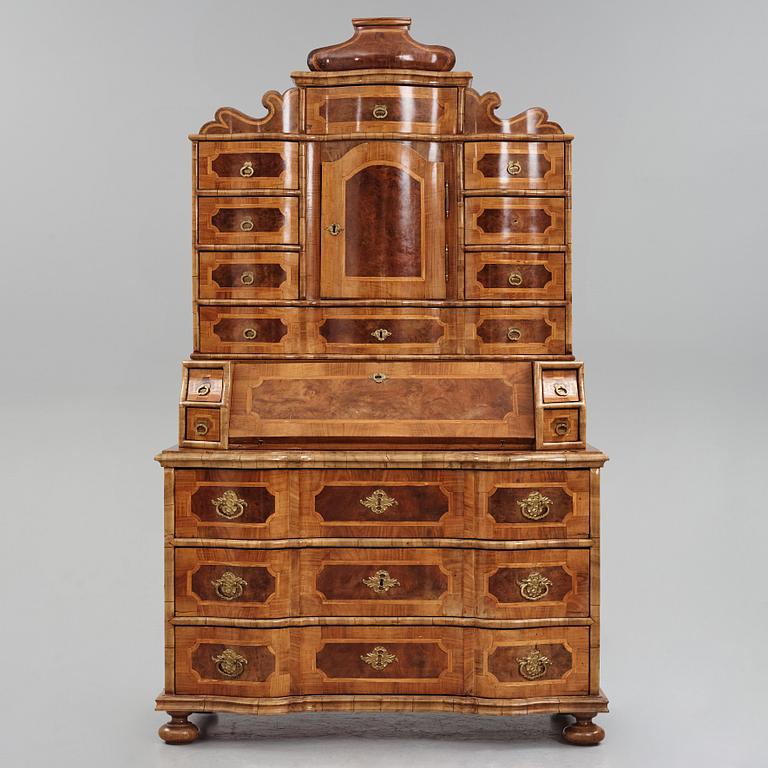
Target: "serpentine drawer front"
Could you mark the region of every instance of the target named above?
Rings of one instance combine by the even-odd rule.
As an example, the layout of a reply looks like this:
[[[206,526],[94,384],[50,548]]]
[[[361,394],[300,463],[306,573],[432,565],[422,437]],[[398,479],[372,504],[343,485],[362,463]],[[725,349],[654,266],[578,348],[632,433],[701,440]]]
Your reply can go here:
[[[298,144],[290,142],[213,142],[200,145],[198,152],[198,189],[205,190],[292,189],[298,189]]]

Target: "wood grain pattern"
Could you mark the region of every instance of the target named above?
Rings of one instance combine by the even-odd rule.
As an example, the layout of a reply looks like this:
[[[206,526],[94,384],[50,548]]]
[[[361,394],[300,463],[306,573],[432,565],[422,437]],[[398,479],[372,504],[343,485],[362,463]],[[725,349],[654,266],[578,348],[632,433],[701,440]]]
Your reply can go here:
[[[277,141],[249,142],[218,141],[216,142],[201,142],[198,147],[198,189],[216,191],[263,189],[298,189],[298,143]]]
[[[564,159],[564,145],[559,142],[466,142],[464,146],[465,178],[465,189],[470,190],[502,190],[506,191],[529,190],[565,190]]]
[[[468,251],[464,253],[466,274],[465,295],[467,299],[523,300],[546,300],[563,301],[565,297],[565,261],[563,252]]]
[[[203,251],[199,251],[198,284],[197,298],[207,300],[294,300],[299,298],[299,254],[282,251]]]
[[[465,200],[465,231],[466,243],[480,245],[565,245],[565,203],[564,198],[472,197]]]
[[[282,94],[274,90],[267,91],[262,98],[262,104],[267,110],[267,114],[261,118],[254,118],[238,110],[228,107],[223,107],[217,110],[213,121],[206,122],[200,129],[199,133],[204,136],[212,136],[242,134],[255,134],[275,132],[289,134],[299,129],[299,88],[291,88]]]
[[[294,197],[200,197],[198,201],[198,242],[203,245],[298,244],[298,200]]]

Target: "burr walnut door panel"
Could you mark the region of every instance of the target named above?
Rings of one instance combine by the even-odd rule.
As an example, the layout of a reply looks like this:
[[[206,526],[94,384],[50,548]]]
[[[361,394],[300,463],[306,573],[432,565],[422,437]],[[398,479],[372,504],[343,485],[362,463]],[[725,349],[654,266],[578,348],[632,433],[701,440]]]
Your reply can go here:
[[[565,198],[489,197],[467,197],[465,201],[465,242],[470,245],[565,245]]]
[[[301,553],[301,615],[342,616],[462,616],[464,603],[464,556],[462,550],[409,548],[405,549],[339,549],[308,549]]]
[[[468,142],[464,145],[465,171],[465,188],[469,190],[500,190],[509,191],[532,190],[563,190],[565,186],[564,163],[564,144],[560,142]]]
[[[298,244],[298,224],[299,216],[298,197],[200,197],[197,202],[198,206],[198,244],[203,245],[244,245],[267,244],[267,245]]]
[[[472,535],[483,538],[518,540],[584,538],[590,535],[590,470],[494,471],[476,473],[477,491],[477,513],[474,519],[476,527]]]
[[[175,627],[175,694],[186,694],[254,697],[283,696],[291,694],[292,680],[291,629],[264,630],[217,627]]]
[[[285,300],[298,299],[298,269],[299,257],[297,253],[274,251],[200,251],[199,256],[198,279],[198,298],[205,300]]]
[[[466,272],[465,295],[467,299],[526,300],[540,300],[561,301],[565,299],[565,253],[497,251],[466,251],[465,256],[465,268]]]
[[[298,144],[289,142],[264,141],[260,142],[198,142],[198,189],[203,190],[298,189]]]
[[[175,469],[174,475],[175,536],[182,538],[265,539],[286,537],[292,535],[289,483],[291,474],[285,470],[251,470]]]
[[[490,698],[524,698],[544,696],[588,694],[590,627],[553,627],[549,628],[513,630],[474,630],[475,654],[475,695]]]
[[[578,549],[491,551],[478,550],[474,554],[475,566],[474,570],[477,605],[474,615],[480,618],[510,619],[557,618],[587,617],[589,613],[590,550],[586,548]]]
[[[394,132],[435,134],[455,132],[457,119],[457,89],[448,87],[438,88],[412,86],[377,85],[373,86],[346,86],[330,88],[308,88],[306,98],[307,132],[327,134],[363,132]]]
[[[329,470],[303,470],[298,476],[299,482],[300,528],[302,536],[403,538],[460,537],[464,532],[465,473],[458,471],[426,470]]]
[[[301,690],[307,694],[459,694],[463,691],[464,662],[462,629],[454,627],[403,627],[391,626],[383,627],[328,626],[304,628],[301,644]]]
[[[464,314],[465,325],[466,352],[478,354],[565,354],[566,320],[565,309],[560,307],[534,307],[509,309],[484,308],[469,310]]]
[[[322,199],[320,218],[321,275],[321,296],[325,298],[393,298],[438,299],[445,297],[446,286],[444,164],[442,160],[442,150],[438,144],[412,144],[393,142],[366,142],[357,145],[336,159],[330,159],[321,163]]]
[[[335,445],[363,439],[369,444],[396,442],[413,444],[480,443],[530,446],[534,435],[531,367],[529,363],[408,362],[240,363],[234,368],[229,430],[230,445],[320,442]]]

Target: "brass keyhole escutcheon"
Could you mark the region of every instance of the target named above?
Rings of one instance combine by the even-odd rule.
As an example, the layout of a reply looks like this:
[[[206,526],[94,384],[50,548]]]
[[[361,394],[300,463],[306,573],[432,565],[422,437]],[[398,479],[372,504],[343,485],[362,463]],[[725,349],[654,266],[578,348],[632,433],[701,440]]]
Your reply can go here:
[[[554,428],[555,433],[559,436],[565,436],[569,431],[569,422],[566,420],[560,420],[555,423]]]
[[[198,422],[195,426],[195,431],[198,436],[205,436],[209,431],[209,425],[203,422]]]
[[[245,670],[245,668],[248,663],[247,659],[232,649],[226,648],[219,655],[211,657],[215,663],[217,671],[222,675],[229,678],[238,678]]]
[[[206,396],[211,393],[211,388],[209,383],[203,383],[197,387],[196,394],[199,396]]]
[[[252,340],[257,337],[257,333],[256,329],[252,328],[247,328],[243,330],[243,337],[247,340]]]
[[[377,515],[382,514],[391,507],[398,506],[397,500],[390,496],[382,489],[376,489],[368,496],[359,500],[359,503]]]
[[[215,588],[216,595],[223,600],[231,601],[243,597],[244,589],[247,585],[247,581],[230,571],[226,571],[217,579],[211,581],[211,585]]]
[[[506,335],[508,340],[512,342],[516,342],[520,340],[522,336],[522,332],[518,328],[510,327],[508,330]]]
[[[254,171],[252,161],[245,161],[241,167],[239,171],[240,175],[245,178],[248,178],[254,175]]]
[[[508,284],[512,287],[518,287],[522,285],[523,279],[522,275],[518,272],[511,272],[508,278]]]
[[[568,390],[567,386],[561,383],[557,383],[553,388],[554,394],[560,397],[564,397],[568,395]]]
[[[240,280],[243,285],[252,285],[254,282],[254,273],[251,271],[246,271],[241,275]]]
[[[343,231],[343,227],[336,223],[332,223],[326,228],[329,233],[333,236],[337,236]]]
[[[372,380],[376,383],[383,383],[387,378],[387,376],[383,373],[378,372],[376,373],[375,373],[371,376]]]
[[[378,104],[373,107],[372,114],[375,119],[385,119],[388,114],[388,110],[386,106],[382,104]]]
[[[253,220],[249,217],[245,217],[240,223],[240,227],[241,231],[248,232],[254,230],[254,225]]]
[[[360,656],[361,660],[378,671],[385,669],[390,664],[398,661],[397,655],[390,653],[384,646],[377,646],[371,651]]]
[[[393,334],[388,329],[380,328],[373,331],[371,335],[379,341],[384,341]]]
[[[392,588],[400,585],[399,580],[391,577],[388,571],[384,569],[380,569],[374,574],[366,578],[362,579],[362,583],[372,590],[376,594],[386,593]]]
[[[514,160],[510,160],[507,165],[506,170],[509,175],[515,176],[520,174],[522,170],[522,166],[518,161]]]

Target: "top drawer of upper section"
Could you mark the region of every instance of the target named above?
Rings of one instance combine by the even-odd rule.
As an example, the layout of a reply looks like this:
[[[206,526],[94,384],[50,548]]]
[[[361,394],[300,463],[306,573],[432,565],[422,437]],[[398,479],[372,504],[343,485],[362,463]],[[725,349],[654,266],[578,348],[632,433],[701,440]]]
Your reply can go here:
[[[458,90],[453,87],[435,87],[380,85],[369,86],[311,87],[306,90],[306,133],[329,134],[363,132],[394,132],[428,134],[456,133],[457,127]]]

